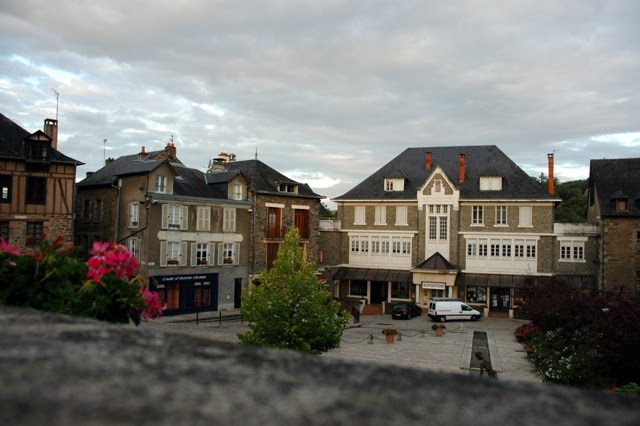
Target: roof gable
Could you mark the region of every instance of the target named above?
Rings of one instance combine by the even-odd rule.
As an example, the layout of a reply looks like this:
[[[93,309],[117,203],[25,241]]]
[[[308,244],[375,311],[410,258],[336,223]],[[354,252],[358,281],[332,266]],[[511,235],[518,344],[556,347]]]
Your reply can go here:
[[[601,216],[628,217],[640,217],[640,158],[626,158],[624,159],[613,159],[591,160],[590,165],[589,189],[597,198]],[[616,206],[616,200],[627,200],[627,211],[617,211]]]

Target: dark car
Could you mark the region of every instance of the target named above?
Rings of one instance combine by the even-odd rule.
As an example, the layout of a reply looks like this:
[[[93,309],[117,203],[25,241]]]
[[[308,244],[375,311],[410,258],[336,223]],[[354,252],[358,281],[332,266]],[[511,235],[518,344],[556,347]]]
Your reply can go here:
[[[392,319],[409,319],[416,316],[420,316],[422,312],[422,309],[414,303],[406,302],[398,303],[393,306],[392,311]]]

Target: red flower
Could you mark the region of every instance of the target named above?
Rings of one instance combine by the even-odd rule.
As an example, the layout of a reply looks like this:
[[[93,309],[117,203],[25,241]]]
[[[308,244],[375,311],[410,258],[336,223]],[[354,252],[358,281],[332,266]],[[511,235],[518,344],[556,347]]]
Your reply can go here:
[[[162,316],[162,311],[167,309],[167,304],[161,305],[160,295],[156,292],[149,291],[147,287],[143,286],[140,290],[140,294],[143,298],[146,306],[141,313],[141,317],[144,319],[154,319],[158,318]]]
[[[20,254],[20,250],[11,246],[9,243],[4,240],[4,239],[0,238],[0,251],[10,254],[18,255]]]

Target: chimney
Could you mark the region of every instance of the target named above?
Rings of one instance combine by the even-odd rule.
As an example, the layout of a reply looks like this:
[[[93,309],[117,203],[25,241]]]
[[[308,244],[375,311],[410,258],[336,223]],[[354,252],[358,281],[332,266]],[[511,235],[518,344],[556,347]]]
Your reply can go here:
[[[459,183],[464,183],[465,179],[466,166],[465,159],[465,154],[460,154],[459,157]]]
[[[553,196],[555,193],[554,167],[554,155],[555,154],[552,153],[548,154],[548,193]]]
[[[44,124],[43,132],[51,138],[51,148],[57,149],[58,129],[58,121],[53,119],[45,119]]]
[[[170,158],[176,158],[177,154],[177,150],[173,142],[168,142],[165,148],[165,150],[168,154]]]
[[[427,171],[430,171],[432,166],[432,157],[431,152],[427,152],[425,158],[425,167]]]

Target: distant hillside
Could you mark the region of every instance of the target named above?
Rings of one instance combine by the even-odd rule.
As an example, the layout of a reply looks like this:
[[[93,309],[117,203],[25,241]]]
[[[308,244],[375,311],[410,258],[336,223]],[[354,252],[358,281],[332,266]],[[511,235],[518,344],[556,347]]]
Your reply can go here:
[[[585,223],[587,220],[587,198],[586,193],[588,182],[586,179],[559,183],[556,179],[555,187],[556,191],[556,195],[560,197],[563,201],[555,208],[555,223]],[[547,178],[543,173],[538,177],[533,177],[533,179],[546,189],[547,187]]]

